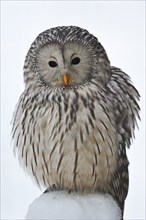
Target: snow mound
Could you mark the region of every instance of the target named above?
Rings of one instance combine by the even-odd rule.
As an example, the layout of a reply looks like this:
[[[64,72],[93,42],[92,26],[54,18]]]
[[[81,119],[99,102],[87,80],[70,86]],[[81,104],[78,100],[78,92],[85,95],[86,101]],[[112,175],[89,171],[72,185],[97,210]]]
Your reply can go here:
[[[116,220],[121,219],[121,211],[118,205],[117,204],[110,195],[106,194],[96,193],[86,194],[74,193],[70,193],[63,191],[53,191],[41,195],[39,198],[35,199],[29,207],[28,210],[27,214],[25,219],[40,219],[59,219],[57,220],[64,219],[98,219],[102,220],[102,219],[106,220],[109,219]]]

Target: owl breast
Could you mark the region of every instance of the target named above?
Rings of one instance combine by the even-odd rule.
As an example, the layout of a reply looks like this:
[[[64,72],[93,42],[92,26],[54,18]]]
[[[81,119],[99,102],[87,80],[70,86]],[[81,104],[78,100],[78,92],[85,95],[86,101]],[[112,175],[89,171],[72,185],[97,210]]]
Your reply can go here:
[[[26,135],[26,139],[25,144],[20,145],[19,152],[24,152],[19,154],[20,160],[26,168],[27,172],[33,176],[37,180],[38,184],[47,187],[54,185],[58,188],[70,190],[88,191],[103,190],[106,186],[116,168],[117,160],[117,137],[112,117],[107,114],[108,110],[106,106],[106,100],[100,100],[99,97],[94,98],[95,94],[92,85],[92,91],[89,89],[78,92],[78,90],[61,93],[57,93],[53,94],[47,98],[41,108],[37,107],[34,108],[32,102],[33,116],[38,119],[33,124],[33,119],[29,120],[25,117],[25,130],[29,131]],[[32,110],[27,110],[27,116],[32,114]],[[19,140],[24,139],[22,136]],[[97,93],[97,87],[96,89],[96,95]],[[23,131],[19,133],[23,134]]]

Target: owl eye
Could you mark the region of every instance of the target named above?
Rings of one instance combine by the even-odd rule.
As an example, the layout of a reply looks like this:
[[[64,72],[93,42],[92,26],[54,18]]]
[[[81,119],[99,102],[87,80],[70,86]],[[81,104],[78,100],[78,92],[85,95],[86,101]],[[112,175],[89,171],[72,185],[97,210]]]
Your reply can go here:
[[[49,66],[53,68],[57,66],[57,63],[54,61],[50,61],[48,62]]]
[[[71,64],[76,65],[80,63],[80,58],[78,57],[76,57],[72,59]]]

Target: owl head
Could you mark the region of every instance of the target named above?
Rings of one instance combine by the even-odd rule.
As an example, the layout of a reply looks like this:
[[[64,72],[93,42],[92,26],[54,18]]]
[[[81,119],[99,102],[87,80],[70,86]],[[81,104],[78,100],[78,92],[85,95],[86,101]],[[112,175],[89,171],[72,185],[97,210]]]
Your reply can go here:
[[[106,53],[103,47],[98,41],[98,39],[91,34],[86,30],[78,27],[72,26],[62,26],[49,29],[39,34],[31,46],[26,57],[24,67],[24,79],[26,87],[32,88],[36,88],[38,86],[44,86],[48,88],[74,88],[80,85],[85,85],[94,81],[104,86],[106,85],[109,79],[110,75],[110,64]]]

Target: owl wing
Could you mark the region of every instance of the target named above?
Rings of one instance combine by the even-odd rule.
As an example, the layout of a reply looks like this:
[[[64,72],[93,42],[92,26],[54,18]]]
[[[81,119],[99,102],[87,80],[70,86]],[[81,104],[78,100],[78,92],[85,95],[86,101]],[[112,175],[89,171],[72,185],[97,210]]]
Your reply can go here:
[[[115,112],[114,112],[116,119],[116,123],[118,130],[119,135],[120,133],[121,138],[120,143],[125,144],[125,146],[129,148],[131,143],[131,140],[134,136],[135,125],[136,126],[138,127],[137,122],[137,118],[140,119],[139,112],[140,109],[138,103],[140,96],[138,92],[132,84],[130,78],[126,73],[122,72],[119,68],[111,67],[111,70],[112,74],[108,86],[112,91],[113,89],[113,95],[112,100]]]
[[[138,101],[140,96],[137,90],[134,88],[128,75],[123,72],[119,69],[114,67],[111,67],[111,71],[112,75],[107,87],[110,89],[112,98],[111,98],[114,109],[114,113],[116,121],[116,125],[118,136],[119,143],[118,150],[118,161],[117,168],[110,183],[109,184],[110,189],[109,190],[114,197],[118,202],[123,212],[124,208],[124,202],[127,195],[129,183],[128,168],[128,164],[129,164],[126,153],[126,147],[130,148],[131,140],[134,136],[134,133],[135,125],[137,125],[137,118],[141,119],[140,118],[139,113],[140,108],[137,102]]]
[[[120,152],[117,159],[118,163],[117,162],[117,167],[113,175],[111,181],[110,179],[108,193],[110,193],[113,197],[118,203],[122,211],[122,215],[124,211],[124,203],[128,192],[129,184],[129,178],[128,165],[129,163],[126,155],[126,151],[125,146],[123,146],[121,145],[122,150]]]

